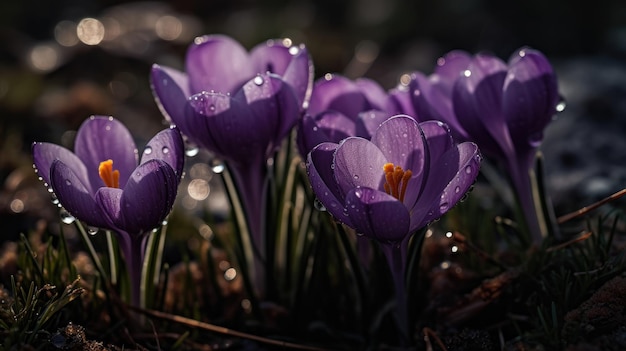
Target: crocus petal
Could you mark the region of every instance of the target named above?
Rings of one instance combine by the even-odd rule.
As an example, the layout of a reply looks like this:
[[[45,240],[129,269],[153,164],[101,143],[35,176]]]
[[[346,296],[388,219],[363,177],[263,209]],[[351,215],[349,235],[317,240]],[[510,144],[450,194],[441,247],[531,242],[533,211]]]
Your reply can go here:
[[[264,73],[268,72],[277,74],[282,76],[286,70],[291,61],[293,56],[290,52],[290,46],[285,46],[283,40],[277,39],[271,39],[257,45],[250,51],[251,64],[253,65],[255,73]]]
[[[123,189],[118,188],[102,187],[96,192],[95,199],[98,207],[107,223],[107,227],[113,229],[117,232],[129,234],[125,229],[125,225],[122,218],[121,198],[123,194]],[[128,249],[128,245],[130,245],[130,241],[125,238],[121,242],[123,249]],[[141,208],[149,204],[143,204]],[[124,235],[120,236],[124,238]]]
[[[473,138],[480,146],[482,151],[500,158],[514,158],[514,151],[506,123],[502,114],[502,88],[506,73],[506,66],[501,60],[485,55],[477,57],[468,68],[467,73],[457,80],[454,87],[453,100],[454,112],[461,125]]]
[[[441,169],[439,162],[444,154],[455,147],[448,126],[440,121],[427,121],[419,124],[419,126],[422,131],[426,143],[425,148],[425,164],[430,165],[424,169],[420,178],[416,177],[412,178],[411,183],[407,189],[404,202],[409,208],[413,208],[415,204],[423,195],[422,193],[428,188],[432,188],[431,181],[442,177]]]
[[[174,69],[160,66],[156,64],[152,66],[150,77],[150,82],[157,105],[164,116],[169,122],[176,124],[180,124],[184,123],[184,107],[188,97],[192,95],[189,89],[189,83],[187,75]]]
[[[142,155],[141,164],[142,164],[152,159],[160,159],[168,163],[176,173],[178,180],[181,178],[183,171],[185,155],[184,154],[184,143],[181,135],[177,127],[167,129],[163,130],[155,135],[147,144]]]
[[[257,153],[259,148],[268,147],[264,156],[269,156],[295,125],[300,117],[300,106],[293,89],[278,76],[273,74],[262,74],[257,76],[245,84],[234,98],[245,103],[252,113],[248,115],[254,119],[248,121],[242,120],[242,124],[238,131],[240,137],[247,140],[246,144],[250,147],[246,152]]]
[[[345,138],[356,135],[356,126],[354,120],[353,120],[339,112],[329,110],[316,116],[315,120],[317,125],[329,138],[327,141],[338,143]]]
[[[448,182],[440,193],[438,201],[431,202],[431,208],[425,212],[426,216],[421,219],[419,223],[414,225],[419,228],[434,220],[439,218],[458,203],[462,199],[473,184],[479,172],[481,159],[480,153],[476,144],[469,142],[458,144],[456,150],[447,153],[441,160],[441,165],[448,165],[448,168],[453,169],[455,165],[450,162],[457,162],[457,171],[455,175],[450,178],[446,174],[442,179],[449,178]],[[439,188],[441,183],[437,184],[433,184],[433,188]]]
[[[243,118],[251,112],[243,105],[234,100],[229,96],[219,93],[202,92],[191,97],[185,107],[185,119],[188,121],[183,125],[177,124],[180,129],[191,141],[208,149],[217,154],[221,157],[228,158],[230,153],[238,151],[230,148],[233,146],[233,139],[236,135],[238,130],[233,131],[233,125],[239,123],[237,118]],[[236,142],[242,142],[238,138]]]
[[[58,145],[44,142],[37,142],[32,145],[33,158],[36,171],[43,179],[47,186],[51,186],[51,173],[50,173],[52,164],[56,159],[61,161],[73,170],[75,176],[79,178],[81,182],[86,188],[91,195],[95,192],[91,187],[86,167],[80,159],[73,153],[67,149]]]
[[[113,224],[118,228],[132,235],[140,235],[160,225],[169,213],[173,205],[178,184],[177,176],[172,168],[164,160],[153,159],[137,167],[122,192],[118,190],[107,188],[100,189],[96,194],[96,200]]]
[[[84,163],[88,174],[92,189],[96,189],[105,185],[99,175],[98,171],[100,163],[109,159],[113,160],[113,168],[119,170],[120,175],[119,180],[119,187],[123,188],[132,171],[134,170],[138,162],[138,158],[136,146],[131,134],[125,126],[120,122],[112,117],[96,116],[92,116],[84,122],[78,130],[75,142],[75,153]]]
[[[309,113],[315,115],[327,110],[334,110],[340,112],[349,117],[356,118],[359,112],[370,110],[371,107],[366,98],[355,83],[344,77],[339,75],[332,75],[332,76],[318,79],[315,83],[307,111]]]
[[[356,134],[353,135],[362,137],[370,140],[372,136],[381,124],[388,119],[394,115],[390,112],[375,110],[370,110],[358,114],[358,118],[356,122]]]
[[[377,240],[384,243],[393,243],[398,242],[405,238],[409,233],[409,225],[410,219],[409,214],[405,206],[395,198],[385,192],[365,187],[357,187],[348,192],[345,199],[345,209],[353,224],[356,232]]]
[[[191,92],[198,93],[203,91],[223,93],[233,93],[242,86],[245,82],[256,74],[255,68],[251,63],[248,53],[243,46],[231,38],[223,35],[210,35],[197,38],[189,48],[186,57],[186,71],[190,81]]]
[[[399,114],[406,114],[420,121],[419,115],[416,111],[413,105],[411,94],[407,86],[401,85],[397,88],[393,89],[388,92],[388,100],[389,111],[392,115]]]
[[[352,227],[350,219],[343,210],[343,199],[341,196],[334,177],[332,166],[334,154],[339,144],[331,143],[322,143],[315,147],[307,156],[306,167],[311,186],[317,198],[334,218]]]
[[[358,186],[378,189],[382,189],[384,177],[384,172],[383,167],[385,163],[390,162],[376,145],[365,139],[358,137],[351,137],[344,140],[337,149],[334,156],[334,166],[335,178],[341,194],[345,196],[350,190]]]
[[[58,159],[52,162],[51,169],[51,184],[58,199],[65,209],[75,217],[91,226],[103,228],[111,228],[94,200],[94,196],[81,177],[76,174],[74,170],[74,165],[68,165]]]
[[[290,53],[294,56],[286,70],[282,75],[283,80],[293,88],[302,109],[308,108],[310,98],[312,93],[314,74],[314,64],[305,46],[302,45],[297,47],[290,47]]]
[[[384,121],[373,136],[371,140],[381,151],[387,161],[392,163],[396,166],[400,166],[404,170],[411,170],[412,174],[412,179],[421,179],[424,170],[425,154],[424,136],[416,121],[411,117],[404,115],[398,115]]]
[[[556,112],[556,108],[559,98],[556,77],[547,59],[540,53],[530,49],[520,51],[512,60],[508,74],[504,83],[503,110],[513,140],[518,150],[526,150],[537,146],[537,143],[541,141],[541,135],[544,128],[549,123]]]
[[[346,138],[355,135],[356,131],[355,122],[351,119],[337,111],[329,110],[316,116],[306,115],[299,121],[298,138],[297,140],[300,153],[305,156],[317,145],[323,142],[330,142],[337,143]]]
[[[447,53],[437,60],[437,65],[434,71],[441,81],[440,85],[442,86],[447,94],[451,94],[452,87],[455,81],[469,65],[473,57],[468,52],[460,50],[454,50]]]
[[[365,95],[367,100],[370,104],[370,109],[381,110],[386,111],[390,109],[387,92],[377,83],[373,80],[365,78],[360,78],[354,81],[361,92]]]

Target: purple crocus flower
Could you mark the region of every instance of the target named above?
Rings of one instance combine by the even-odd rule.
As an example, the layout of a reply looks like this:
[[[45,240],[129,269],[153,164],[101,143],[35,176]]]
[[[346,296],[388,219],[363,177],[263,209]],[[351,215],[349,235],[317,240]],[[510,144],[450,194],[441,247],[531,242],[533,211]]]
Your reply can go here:
[[[437,60],[437,65],[434,71],[431,75],[427,76],[420,72],[412,72],[409,88],[412,104],[420,121],[433,120],[437,120],[445,122],[451,129],[453,135],[457,141],[466,141],[470,140],[466,132],[457,119],[452,104],[452,93],[453,87],[456,81],[467,68],[472,58],[470,54],[464,51],[458,50],[454,50],[449,52]]]
[[[266,160],[272,155],[300,118],[308,102],[313,81],[313,66],[305,46],[292,46],[290,40],[270,40],[253,48],[250,53],[232,38],[221,35],[210,35],[197,38],[187,51],[184,73],[171,68],[154,65],[151,74],[151,82],[156,100],[167,119],[178,127],[189,140],[211,151],[226,162],[235,179],[246,214],[252,241],[255,247],[256,269],[262,268],[263,257],[259,257],[265,250],[265,240],[262,225],[264,204],[263,191],[267,170]]]
[[[166,129],[155,135],[148,143],[140,159],[133,138],[124,125],[112,117],[92,116],[81,125],[76,136],[74,152],[58,145],[44,142],[35,142],[32,146],[35,169],[46,185],[50,187],[63,207],[76,218],[90,226],[113,230],[116,234],[128,267],[133,289],[133,303],[138,304],[141,269],[145,250],[144,241],[151,230],[159,226],[169,213],[174,203],[184,164],[184,149],[182,137],[177,128]]]
[[[443,215],[458,202],[474,182],[480,168],[480,154],[476,144],[469,142],[455,144],[446,125],[438,121],[417,122],[409,116],[399,115],[384,121],[369,140],[358,137],[350,137],[339,143],[322,143],[315,147],[307,157],[307,172],[315,195],[333,217],[363,235],[379,242],[390,266],[396,285],[399,324],[406,329],[406,318],[404,288],[404,273],[408,242],[412,234]]]
[[[334,74],[327,74],[315,82],[306,114],[299,122],[297,142],[301,155],[306,156],[311,149],[322,142],[337,142],[351,136],[358,136],[368,139],[382,122],[393,115],[401,113],[410,114],[405,108],[412,108],[407,90],[393,90],[388,93],[375,81],[365,78],[360,78],[353,81],[340,75]]]
[[[534,204],[533,193],[529,174],[533,169],[537,149],[543,137],[543,131],[556,112],[560,100],[556,76],[547,58],[541,52],[528,48],[521,48],[511,58],[507,64],[496,57],[486,54],[479,54],[474,57],[463,74],[455,83],[452,96],[454,112],[461,126],[466,132],[469,138],[477,143],[484,154],[497,160],[507,169],[525,217],[529,232],[534,244],[539,244],[545,233]]]

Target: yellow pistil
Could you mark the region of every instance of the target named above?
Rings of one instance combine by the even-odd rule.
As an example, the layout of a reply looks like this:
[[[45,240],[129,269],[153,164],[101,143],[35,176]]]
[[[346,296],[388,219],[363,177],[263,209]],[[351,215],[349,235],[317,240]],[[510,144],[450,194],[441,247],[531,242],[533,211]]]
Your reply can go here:
[[[408,183],[412,175],[412,170],[403,170],[400,166],[396,166],[392,163],[386,163],[383,167],[385,174],[385,181],[384,188],[387,193],[392,196],[403,202]]]
[[[104,181],[105,186],[115,188],[119,188],[119,170],[113,170],[113,161],[110,159],[105,161],[101,162],[98,169],[100,178]]]

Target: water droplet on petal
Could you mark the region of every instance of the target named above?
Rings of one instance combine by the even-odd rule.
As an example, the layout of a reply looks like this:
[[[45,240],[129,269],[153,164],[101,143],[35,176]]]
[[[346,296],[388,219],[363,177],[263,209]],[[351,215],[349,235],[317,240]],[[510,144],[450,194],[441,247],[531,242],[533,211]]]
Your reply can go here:
[[[316,198],[314,201],[314,206],[317,210],[322,212],[327,211],[326,207]]]
[[[472,76],[471,75],[471,71],[468,69],[463,72],[463,76],[468,77]]]
[[[214,112],[216,110],[216,106],[214,104],[210,104],[208,108],[210,110],[208,111]]]
[[[72,224],[77,219],[64,209],[63,208],[60,212],[61,221],[65,224]]]
[[[291,46],[289,49],[289,53],[294,56],[298,54],[300,50],[299,48],[295,46]]]
[[[566,106],[566,101],[562,99],[563,100],[559,101],[555,108],[556,110],[556,112],[561,112],[565,110]]]
[[[440,204],[440,208],[439,208],[441,212],[444,212],[448,210],[449,208],[449,204],[446,202]]]
[[[256,76],[253,81],[257,86],[261,86],[264,82],[264,81],[263,77],[259,76]]]
[[[163,154],[168,154],[170,150],[169,149],[167,146],[163,146],[162,151]]]
[[[89,226],[88,225],[87,230],[88,234],[92,235],[96,235],[98,233],[99,229],[100,228]]]
[[[150,155],[152,152],[152,147],[150,146],[146,146],[146,148],[144,150],[144,154],[146,155]]]
[[[466,166],[465,171],[467,174],[471,174],[473,170],[471,166],[467,165],[469,166]]]
[[[458,186],[456,186],[454,190],[456,194],[457,192],[457,195],[460,191],[460,187]]]
[[[190,157],[196,156],[199,152],[199,147],[193,143],[187,142],[185,146],[185,154]]]
[[[72,184],[72,183],[68,178],[67,180],[66,178],[65,183],[67,186],[71,186]]]
[[[361,198],[363,194],[363,191],[360,187],[356,189],[354,193],[357,198]],[[354,179],[358,179],[358,176],[355,175],[356,178]],[[352,206],[354,206],[353,204]]]
[[[352,177],[356,180],[360,179],[359,178],[359,175],[356,174]]]
[[[219,174],[223,172],[225,168],[224,162],[218,159],[213,159],[210,164],[211,164],[211,168],[214,173]]]

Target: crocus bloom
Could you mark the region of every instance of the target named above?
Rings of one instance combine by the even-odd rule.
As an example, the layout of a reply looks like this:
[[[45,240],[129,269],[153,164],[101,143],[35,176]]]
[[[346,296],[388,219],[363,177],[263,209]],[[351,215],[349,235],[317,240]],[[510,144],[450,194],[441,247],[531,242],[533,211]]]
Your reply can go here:
[[[401,326],[406,322],[404,288],[404,273],[408,242],[411,235],[445,213],[458,202],[474,182],[480,168],[480,154],[477,146],[470,142],[455,144],[446,125],[438,121],[429,121],[418,124],[412,117],[399,115],[384,121],[369,140],[358,137],[350,137],[339,143],[323,143],[315,147],[307,156],[307,171],[315,195],[334,218],[352,228],[364,236],[374,239],[380,243],[388,261],[396,283],[399,322]]]
[[[452,96],[454,112],[469,138],[477,143],[485,155],[493,157],[506,167],[516,190],[533,242],[537,245],[545,234],[545,229],[541,228],[534,202],[529,172],[533,171],[536,151],[542,139],[544,129],[557,111],[559,96],[556,76],[547,58],[541,52],[527,48],[522,48],[513,55],[507,64],[496,57],[485,54],[479,54],[474,57],[461,77],[455,83]]]
[[[306,156],[311,149],[322,142],[337,142],[351,136],[358,136],[369,139],[381,122],[395,114],[401,113],[412,114],[407,109],[412,107],[407,88],[403,90],[395,89],[387,93],[376,81],[365,78],[360,78],[353,81],[340,75],[334,74],[327,74],[315,82],[306,114],[299,123],[298,136],[298,147],[301,155]]]
[[[249,229],[257,254],[265,252],[265,242],[262,224],[264,203],[263,190],[267,169],[266,161],[278,147],[297,122],[308,102],[313,80],[313,66],[305,46],[291,46],[291,40],[272,40],[256,46],[249,53],[235,40],[223,35],[210,35],[196,39],[187,52],[184,73],[171,68],[154,65],[151,74],[151,82],[156,100],[167,119],[174,124],[193,142],[211,151],[226,162],[235,179],[247,217]],[[263,258],[256,255],[257,263],[261,263]]]
[[[149,141],[140,159],[133,138],[124,125],[112,117],[92,116],[81,125],[76,136],[74,152],[58,145],[44,142],[35,142],[32,146],[35,169],[46,185],[50,187],[63,207],[76,218],[93,227],[108,229],[115,232],[128,267],[133,289],[133,303],[139,303],[139,287],[141,270],[145,248],[144,241],[150,231],[159,226],[170,212],[175,199],[184,164],[184,149],[182,137],[176,127],[161,131]]]
[[[453,87],[456,81],[467,68],[472,58],[470,54],[464,51],[458,50],[454,50],[449,52],[437,60],[437,65],[431,75],[427,76],[420,72],[412,72],[409,87],[412,103],[419,121],[434,120],[442,121],[448,124],[455,139],[459,141],[465,141],[469,140],[466,132],[457,119],[452,104],[452,95]]]

